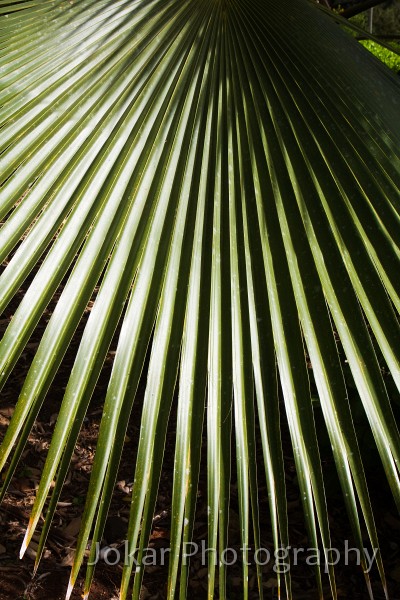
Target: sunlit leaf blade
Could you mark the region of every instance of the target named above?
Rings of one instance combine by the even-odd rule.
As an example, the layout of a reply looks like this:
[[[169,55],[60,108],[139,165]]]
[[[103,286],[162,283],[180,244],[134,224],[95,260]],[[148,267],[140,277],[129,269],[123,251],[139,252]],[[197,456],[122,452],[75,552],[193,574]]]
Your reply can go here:
[[[4,266],[0,279],[0,308],[5,311],[25,283],[28,287],[0,343],[0,386],[13,385],[16,364],[55,294],[59,295],[26,377],[0,450],[0,468],[6,468],[1,497],[7,492],[34,423],[89,302],[93,302],[63,398],[22,548],[23,555],[44,512],[46,518],[41,534],[35,568],[41,557],[79,433],[113,338],[117,344],[67,596],[71,594],[91,542],[84,594],[87,599],[95,572],[96,543],[101,540],[120,463],[133,403],[140,403],[141,420],[127,539],[127,552],[138,559],[124,564],[120,596],[124,600],[133,579],[133,598],[139,598],[143,577],[143,560],[150,535],[172,411],[177,413],[172,490],[171,547],[167,598],[187,597],[199,478],[206,480],[208,598],[229,598],[229,569],[224,560],[230,541],[230,517],[237,500],[242,560],[242,598],[248,598],[251,551],[261,551],[265,537],[260,518],[260,483],[266,481],[274,551],[290,548],[281,423],[287,421],[310,546],[321,547],[329,568],[315,567],[319,597],[327,580],[336,599],[335,573],[330,560],[331,532],[310,381],[311,368],[354,539],[370,596],[372,591],[363,550],[366,530],[386,596],[385,572],[353,416],[358,398],[348,393],[350,372],[394,498],[400,509],[400,436],[392,407],[394,391],[387,393],[382,368],[389,372],[394,389],[400,390],[400,259],[400,83],[322,11],[305,0],[183,0],[0,1],[0,256]],[[277,574],[278,594],[293,598],[290,570]],[[263,568],[256,564],[259,598],[263,596]],[[147,384],[143,398],[138,390],[142,375]]]
[[[185,317],[185,325],[182,342],[182,351],[179,382],[177,440],[175,452],[174,483],[172,505],[171,546],[177,549],[170,558],[168,590],[169,597],[174,598],[180,559],[180,546],[185,549],[191,547],[188,534],[193,528],[192,504],[197,482],[204,414],[204,406],[200,399],[203,393],[205,401],[207,358],[206,352],[208,335],[208,316],[207,303],[210,299],[201,297],[202,289],[209,287],[211,257],[206,224],[212,221],[212,207],[206,203],[206,193],[207,187],[202,181],[201,176],[206,158],[205,151],[199,142],[204,136],[207,123],[207,102],[210,92],[208,84],[202,86],[196,126],[193,133],[194,143],[192,150],[193,158],[189,169],[191,173],[190,196],[198,198],[188,290],[188,298]],[[186,569],[188,560],[186,556],[182,562],[181,583],[181,591],[186,589]],[[207,81],[210,65],[207,60],[202,79]],[[214,23],[211,30],[213,43],[215,43],[216,28]]]

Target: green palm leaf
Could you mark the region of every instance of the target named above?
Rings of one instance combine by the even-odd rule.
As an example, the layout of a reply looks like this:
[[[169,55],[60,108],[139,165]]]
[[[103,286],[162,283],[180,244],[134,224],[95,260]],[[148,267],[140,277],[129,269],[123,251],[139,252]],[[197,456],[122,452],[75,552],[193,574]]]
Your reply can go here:
[[[143,555],[148,540],[161,471],[170,411],[178,403],[173,489],[169,598],[186,596],[188,567],[181,551],[192,539],[202,440],[206,432],[208,497],[209,599],[216,594],[216,559],[228,545],[232,447],[236,458],[242,546],[261,549],[258,482],[266,477],[275,550],[290,545],[287,513],[278,385],[281,389],[310,543],[316,548],[321,541],[327,561],[331,544],[323,477],[306,358],[308,353],[353,533],[361,551],[363,522],[373,547],[379,548],[364,470],[334,331],[338,333],[396,503],[400,509],[399,434],[376,355],[378,347],[400,391],[399,291],[400,85],[390,71],[375,61],[326,14],[304,0],[259,1],[209,0],[81,0],[0,2],[0,254],[3,262],[12,254],[0,278],[0,305],[3,311],[33,269],[35,274],[0,343],[0,385],[12,384],[13,369],[45,309],[62,283],[63,289],[34,358],[0,450],[0,467],[7,466],[2,494],[6,492],[38,412],[96,286],[98,291],[62,402],[21,554],[29,543],[50,494],[37,557],[39,561],[83,420],[114,333],[119,332],[68,594],[72,591],[91,536],[92,558],[104,528],[129,418],[149,346],[150,353],[128,533],[129,549]],[[120,598],[126,597],[134,563],[124,566]],[[225,564],[219,564],[219,598],[227,597]],[[263,475],[255,468],[258,431],[262,450]],[[247,554],[243,554],[243,598],[248,598]],[[134,596],[139,596],[143,572],[135,569]],[[89,594],[94,566],[88,566],[85,597]],[[383,588],[387,588],[379,551],[377,561]],[[332,595],[336,597],[333,566],[328,568]],[[289,571],[283,577],[288,597],[292,597]],[[317,586],[322,597],[321,569],[316,569]],[[258,569],[259,594],[262,598],[262,570]]]

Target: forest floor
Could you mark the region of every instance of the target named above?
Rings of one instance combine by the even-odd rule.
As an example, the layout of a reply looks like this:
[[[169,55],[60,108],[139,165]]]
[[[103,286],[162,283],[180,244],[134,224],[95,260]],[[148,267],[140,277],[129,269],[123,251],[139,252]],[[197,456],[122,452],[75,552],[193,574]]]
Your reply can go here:
[[[19,552],[63,395],[86,319],[90,311],[90,304],[85,316],[65,357],[31,433],[20,464],[0,509],[0,600],[60,600],[64,598],[92,465],[105,394],[112,364],[115,345],[111,347],[84,423],[46,545],[45,551],[35,576],[32,576],[38,536],[34,537],[23,559],[19,561]],[[400,600],[400,520],[380,468],[365,446],[361,453],[367,458],[366,470],[391,600]],[[104,543],[121,551],[127,526],[141,411],[140,401],[145,385],[143,380],[135,403],[125,442],[125,446],[106,530],[107,538]],[[159,552],[169,547],[170,519],[175,431],[174,425],[175,415],[171,414],[163,469],[149,546]],[[199,600],[207,598],[207,568],[202,559],[200,548],[207,535],[206,465],[204,460],[200,477],[194,539],[199,546],[199,552],[190,562],[189,597]],[[335,476],[335,469],[330,452],[322,445],[321,454],[327,483],[328,509],[331,523],[332,545],[344,553],[345,539],[352,547],[352,539],[349,524]],[[57,297],[48,308],[15,368],[12,383],[2,395],[0,403],[0,439],[4,433],[12,415],[18,395]],[[289,435],[284,429],[283,436],[291,546],[308,549],[309,543],[306,534]],[[364,600],[369,598],[361,568],[355,564],[355,553],[349,552],[350,561],[341,560],[335,568],[338,598]],[[122,563],[112,565],[100,559],[90,596],[92,600],[117,600]],[[298,600],[312,600],[318,597],[310,555],[305,552],[303,557],[299,553],[299,564],[292,567],[293,595]],[[166,596],[168,564],[146,566],[142,590],[142,600],[163,600]],[[259,497],[261,520],[261,546],[273,553],[267,489],[262,477],[263,467],[260,452],[259,476],[260,480]],[[234,471],[232,475],[230,521],[230,547],[240,550],[240,543],[237,490]],[[243,599],[240,561],[228,568],[227,584],[229,600]],[[272,560],[262,567],[264,578],[264,599],[271,600],[277,599],[277,578]],[[374,565],[370,573],[375,600],[384,600],[384,595],[377,570]],[[22,289],[0,321],[0,333],[4,331],[24,292]],[[259,598],[255,568],[250,566],[250,600]],[[81,599],[84,579],[82,572],[72,595],[72,600]],[[327,599],[331,598],[328,577],[324,574],[323,583]],[[114,562],[115,550],[108,561]]]

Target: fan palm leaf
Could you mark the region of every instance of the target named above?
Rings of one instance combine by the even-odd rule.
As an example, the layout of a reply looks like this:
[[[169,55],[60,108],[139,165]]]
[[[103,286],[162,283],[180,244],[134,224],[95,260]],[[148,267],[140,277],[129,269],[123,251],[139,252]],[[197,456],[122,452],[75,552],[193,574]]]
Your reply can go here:
[[[13,369],[47,306],[61,285],[62,292],[42,337],[0,449],[0,467],[7,466],[2,496],[15,472],[30,431],[90,299],[97,290],[61,406],[22,549],[24,553],[47,505],[36,564],[40,559],[83,420],[113,336],[118,332],[118,343],[105,401],[94,462],[68,592],[70,596],[91,537],[91,560],[103,531],[134,401],[143,403],[128,534],[129,551],[144,556],[156,502],[171,408],[177,406],[168,597],[185,597],[189,566],[184,551],[192,539],[203,437],[207,451],[209,599],[216,593],[216,565],[228,544],[231,468],[235,456],[243,559],[243,599],[248,597],[248,548],[261,549],[258,481],[267,483],[274,549],[290,547],[281,428],[282,404],[289,429],[310,544],[321,547],[329,564],[331,545],[327,506],[307,363],[309,357],[356,546],[363,550],[362,527],[366,527],[372,547],[380,548],[336,338],[338,334],[395,501],[400,508],[399,433],[376,354],[381,352],[396,386],[400,389],[399,285],[400,83],[322,11],[304,0],[243,0],[126,0],[32,1],[0,2],[0,213],[2,220],[0,254],[5,266],[0,279],[0,306],[4,310],[33,270],[34,276],[0,344],[0,382],[12,384]],[[126,598],[134,561],[126,562],[122,576],[121,598]],[[226,598],[226,565],[219,560],[219,598]],[[148,354],[144,399],[137,389]],[[134,595],[139,596],[143,572],[135,568]],[[88,564],[85,591],[87,597],[95,566]],[[383,588],[387,588],[379,550],[376,558]],[[328,566],[331,594],[336,595],[333,565]],[[283,577],[288,597],[292,597],[289,571]],[[322,596],[321,568],[316,568],[317,587]],[[262,570],[258,567],[259,594],[262,598]],[[263,459],[256,459],[259,438]]]

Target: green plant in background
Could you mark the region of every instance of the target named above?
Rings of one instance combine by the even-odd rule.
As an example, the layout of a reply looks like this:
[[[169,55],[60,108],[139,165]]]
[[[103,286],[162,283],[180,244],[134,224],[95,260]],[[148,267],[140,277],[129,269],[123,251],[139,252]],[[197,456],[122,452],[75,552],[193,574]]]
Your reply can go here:
[[[392,2],[385,3],[375,7],[373,13],[373,32],[378,35],[385,35],[391,34],[396,35],[400,35],[400,0],[392,0]]]
[[[396,41],[396,36],[400,39],[400,2],[397,0],[387,5],[383,4],[375,7],[373,15],[373,34],[377,36],[388,36],[393,35],[395,39],[385,39],[386,43],[390,45],[395,51],[400,52],[400,42]],[[400,59],[399,55],[391,51],[373,40],[360,40],[361,44],[374,55],[396,73],[400,73]],[[368,12],[366,11],[351,18],[349,22],[368,31]],[[353,31],[353,35],[359,35],[359,33]]]
[[[360,43],[368,50],[380,60],[390,68],[397,73],[400,73],[400,56],[390,51],[390,50],[371,40],[362,40]],[[391,43],[396,49],[400,52],[400,44]]]
[[[128,537],[130,550],[146,548],[157,494],[170,412],[177,388],[177,415],[168,598],[186,595],[188,567],[181,559],[181,546],[192,538],[202,439],[206,432],[208,479],[208,546],[217,552],[227,546],[232,438],[235,445],[242,546],[260,547],[258,484],[262,477],[268,486],[274,547],[289,546],[284,469],[278,403],[278,384],[282,391],[310,544],[330,548],[330,530],[305,353],[309,356],[355,543],[363,549],[361,526],[365,524],[373,548],[379,545],[334,331],[338,334],[395,501],[400,508],[399,434],[376,355],[375,342],[400,390],[399,271],[400,223],[400,84],[329,17],[307,1],[159,0],[0,1],[0,165],[1,259],[11,256],[0,279],[0,305],[4,309],[33,269],[40,265],[0,344],[0,384],[12,383],[13,368],[55,291],[70,273],[32,363],[0,451],[0,465],[6,469],[3,494],[13,476],[31,428],[96,285],[101,284],[84,331],[59,414],[22,550],[23,554],[47,505],[37,557],[39,561],[83,419],[113,335],[122,320],[68,592],[72,591],[89,539],[101,539],[133,402],[144,402],[136,463]],[[254,421],[258,420],[265,472],[256,474]],[[149,345],[150,356],[144,400],[136,395]],[[126,597],[133,564],[124,565],[120,598]],[[215,594],[216,568],[210,552],[209,599]],[[226,567],[219,565],[219,598],[226,598]],[[143,571],[134,572],[134,597],[139,597]],[[243,599],[247,598],[248,565],[243,561]],[[88,596],[94,566],[88,566],[84,597]],[[291,598],[290,571],[280,583]],[[334,570],[328,570],[332,593],[336,597]],[[377,565],[385,588],[383,565],[378,552]],[[321,571],[316,569],[317,586],[322,597]],[[258,569],[259,594],[262,598],[262,571]]]

